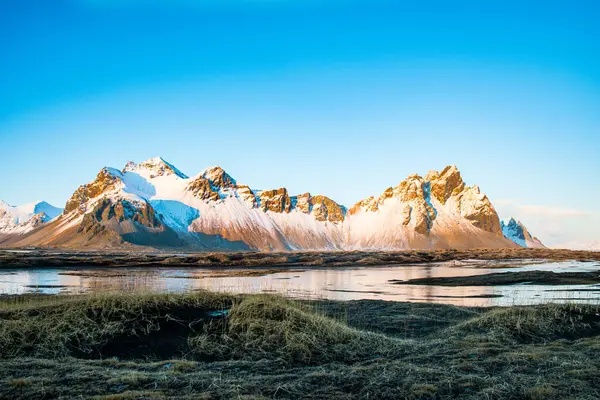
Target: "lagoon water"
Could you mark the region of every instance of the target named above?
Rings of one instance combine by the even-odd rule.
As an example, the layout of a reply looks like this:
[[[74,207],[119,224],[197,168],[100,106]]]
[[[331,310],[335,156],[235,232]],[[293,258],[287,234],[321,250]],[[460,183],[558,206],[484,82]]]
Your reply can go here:
[[[544,270],[558,272],[595,271],[600,270],[600,264],[596,262],[563,262],[517,261],[454,261],[450,262],[406,265],[332,268],[248,268],[244,269],[170,268],[60,268],[6,269],[0,270],[0,294],[42,293],[53,294],[72,294],[109,291],[149,290],[163,292],[184,292],[198,290],[206,290],[236,293],[277,293],[296,298],[321,298],[337,300],[373,299],[394,301],[433,302],[469,306],[492,306],[534,304],[549,302],[565,302],[600,303],[600,285],[583,285],[555,286],[518,284],[518,285],[453,287],[426,285],[395,285],[388,281],[432,277],[465,276],[514,271]]]

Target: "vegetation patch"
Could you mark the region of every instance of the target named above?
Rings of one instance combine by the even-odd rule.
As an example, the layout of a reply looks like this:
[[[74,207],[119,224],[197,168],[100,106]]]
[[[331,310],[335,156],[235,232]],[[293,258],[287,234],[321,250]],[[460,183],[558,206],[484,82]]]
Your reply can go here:
[[[491,338],[506,339],[524,342],[550,341],[560,339],[577,339],[585,337],[600,335],[600,306],[594,305],[568,304],[545,304],[533,307],[517,306],[496,309],[488,312],[459,324],[450,329],[453,334],[460,335],[470,332],[484,334]]]
[[[404,350],[409,346],[398,338],[391,338],[377,333],[362,331],[352,328],[343,323],[316,312],[312,307],[279,297],[262,295],[248,297],[232,307],[229,318],[216,326],[209,324],[207,330],[201,334],[190,338],[190,345],[193,352],[202,358],[230,359],[248,359],[279,358],[287,361],[305,364],[317,364],[335,361],[342,362],[352,362]]]
[[[407,280],[391,280],[390,282],[396,284],[419,285],[456,286],[482,286],[524,284],[549,285],[574,285],[595,284],[600,283],[600,271],[586,272],[566,272],[558,273],[550,271],[520,271],[518,272],[510,272],[486,274],[469,276],[439,277],[420,278]]]
[[[216,318],[214,312],[232,307],[233,297],[219,294],[202,292],[194,295],[178,295],[145,293],[127,294],[97,294],[86,296],[32,297],[4,299],[0,313],[0,357],[7,358],[23,356],[46,357],[59,357],[74,356],[82,358],[96,358],[117,356],[127,358],[143,357],[147,358],[170,357],[185,352],[188,334],[208,320]]]
[[[70,296],[15,296],[0,300],[0,398],[21,399],[84,398],[109,399],[219,399],[313,398],[330,399],[366,398],[389,399],[597,399],[600,395],[600,382],[597,378],[600,361],[599,306],[565,304],[488,309],[378,301],[299,301],[268,295],[234,296],[200,292],[184,295],[143,293]]]

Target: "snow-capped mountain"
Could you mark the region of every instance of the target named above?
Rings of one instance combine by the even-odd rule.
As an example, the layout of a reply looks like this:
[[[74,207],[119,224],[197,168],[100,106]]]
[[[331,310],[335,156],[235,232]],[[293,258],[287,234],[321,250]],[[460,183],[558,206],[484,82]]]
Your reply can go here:
[[[61,214],[63,209],[55,207],[44,201],[36,202],[18,206],[14,206],[10,205],[5,202],[0,200],[0,234],[23,234],[30,231],[55,218]]]
[[[522,247],[533,248],[545,248],[545,247],[538,238],[532,236],[524,225],[520,222],[511,217],[507,225],[502,221],[501,223],[504,236],[517,244]]]
[[[134,245],[199,249],[245,249],[268,250],[319,249],[392,249],[425,248],[515,247],[516,243],[504,237],[501,224],[493,205],[477,186],[466,186],[456,166],[448,166],[442,172],[432,171],[425,177],[413,174],[395,187],[388,188],[380,196],[363,199],[348,210],[328,197],[306,193],[292,196],[286,188],[258,190],[239,183],[220,167],[209,168],[190,178],[164,159],[157,157],[138,164],[130,162],[122,169],[103,168],[94,181],[79,187],[68,201],[61,216],[17,241],[14,245],[88,246],[96,247]]]

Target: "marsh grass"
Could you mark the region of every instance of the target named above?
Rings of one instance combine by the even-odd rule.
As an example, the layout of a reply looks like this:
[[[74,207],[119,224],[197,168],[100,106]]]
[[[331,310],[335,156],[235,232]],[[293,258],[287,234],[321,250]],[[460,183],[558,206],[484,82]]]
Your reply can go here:
[[[374,301],[324,302],[291,300],[272,295],[233,296],[203,292],[182,295],[141,293],[53,297],[15,297],[0,301],[0,398],[22,399],[55,398],[139,399],[181,398],[185,399],[208,398],[297,398],[516,399],[594,399],[600,397],[600,383],[597,372],[600,367],[600,306],[566,304],[488,309],[468,309],[451,306]]]
[[[182,295],[147,293],[106,293],[81,296],[47,296],[4,299],[0,304],[0,357],[7,358],[21,356],[50,357],[83,356],[92,356],[117,337],[143,338],[166,329],[166,325],[188,327],[191,331],[195,322],[203,320],[207,310],[218,310],[230,307],[234,300],[232,296],[206,292],[199,292],[194,294]]]
[[[568,303],[564,304],[554,304],[550,303],[537,306],[517,306],[495,309],[459,324],[450,329],[450,333],[461,334],[472,332],[486,334],[489,338],[527,342],[545,342],[557,339],[575,339],[600,334],[600,306],[592,305]]]
[[[203,358],[212,357],[219,359],[231,358],[256,360],[275,357],[283,360],[305,364],[319,364],[335,361],[348,363],[397,352],[410,347],[410,342],[376,333],[352,328],[340,321],[326,316],[316,311],[314,306],[276,296],[259,295],[248,297],[232,307],[228,319],[218,329],[208,329],[201,334],[190,338],[190,347],[195,354]]]

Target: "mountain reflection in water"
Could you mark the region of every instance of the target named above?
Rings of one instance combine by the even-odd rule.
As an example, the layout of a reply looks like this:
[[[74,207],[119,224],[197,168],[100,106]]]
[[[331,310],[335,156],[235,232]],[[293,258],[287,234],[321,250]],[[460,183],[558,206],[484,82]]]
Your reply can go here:
[[[337,300],[371,299],[395,301],[433,302],[469,306],[495,306],[575,301],[589,303],[600,303],[600,285],[531,285],[477,286],[449,287],[426,285],[393,285],[389,280],[404,280],[431,277],[453,277],[515,271],[542,270],[560,272],[596,271],[600,269],[600,264],[593,262],[539,262],[505,261],[456,261],[440,263],[370,267],[314,269],[295,268],[282,270],[271,268],[231,269],[175,268],[115,268],[105,269],[93,268],[5,269],[0,271],[0,294],[14,294],[38,292],[52,294],[68,294],[111,291],[149,290],[163,292],[183,292],[197,290],[205,290],[235,293],[252,293],[273,292],[297,298],[323,298]]]

